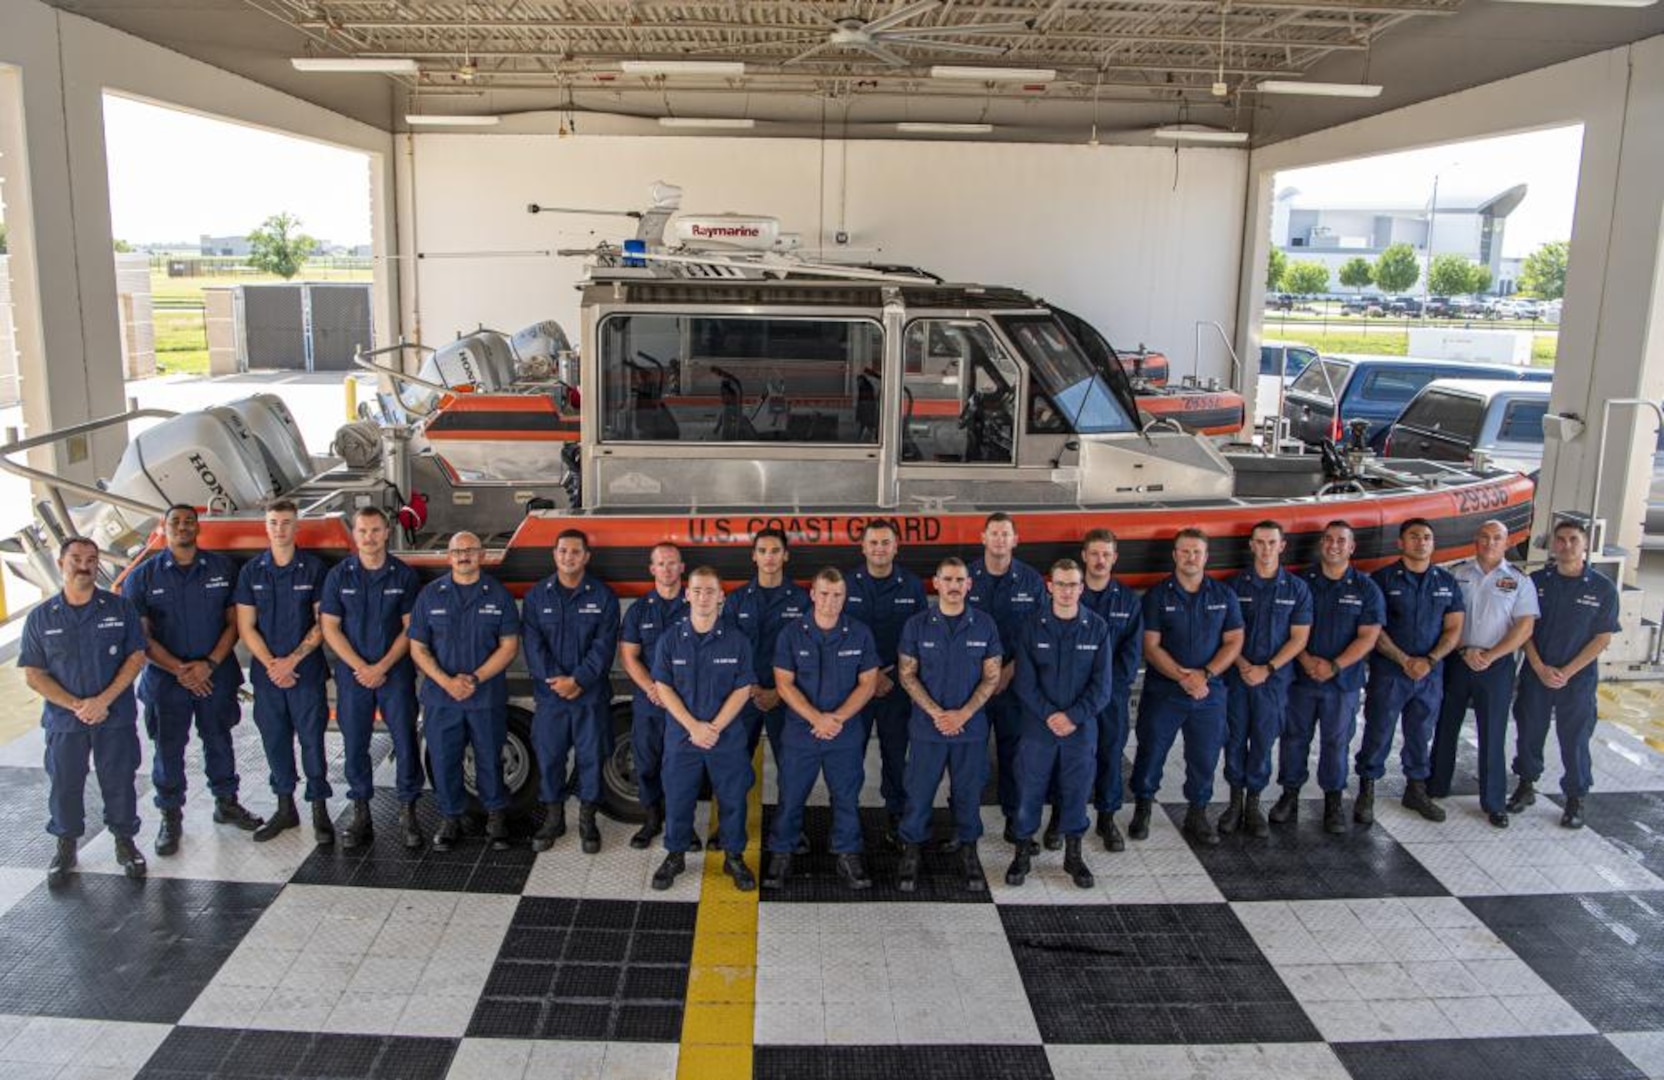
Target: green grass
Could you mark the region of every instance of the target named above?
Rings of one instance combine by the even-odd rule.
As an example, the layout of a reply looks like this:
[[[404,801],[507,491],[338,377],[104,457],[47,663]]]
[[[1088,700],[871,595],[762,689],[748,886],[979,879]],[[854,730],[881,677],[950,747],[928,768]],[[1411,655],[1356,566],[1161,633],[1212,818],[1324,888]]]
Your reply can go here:
[[[207,375],[209,366],[206,332],[201,309],[156,309],[154,313],[154,331],[158,368],[167,374],[184,373]]]
[[[277,283],[283,281],[274,275],[249,274],[171,278],[165,272],[152,270],[151,285],[153,299],[159,302],[201,302],[204,287],[228,287],[245,284]],[[370,271],[304,268],[296,280],[321,281],[369,281],[374,278]]]
[[[1306,344],[1326,353],[1355,353],[1368,355],[1405,356],[1408,350],[1408,330],[1374,329],[1367,333],[1336,331],[1307,331],[1297,327],[1267,326],[1263,335],[1267,337]],[[1558,334],[1536,334],[1533,340],[1531,359],[1534,366],[1552,366],[1557,358]]]

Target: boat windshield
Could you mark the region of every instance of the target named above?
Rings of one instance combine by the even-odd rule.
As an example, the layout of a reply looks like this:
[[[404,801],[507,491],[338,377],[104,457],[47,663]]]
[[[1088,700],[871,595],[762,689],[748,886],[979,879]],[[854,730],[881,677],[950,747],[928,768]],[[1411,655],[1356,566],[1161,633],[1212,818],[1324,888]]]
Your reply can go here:
[[[1050,400],[1076,434],[1093,434],[1137,431],[1137,426],[1066,330],[1053,318],[1043,315],[999,316],[1003,328],[1032,370],[1035,390]]]

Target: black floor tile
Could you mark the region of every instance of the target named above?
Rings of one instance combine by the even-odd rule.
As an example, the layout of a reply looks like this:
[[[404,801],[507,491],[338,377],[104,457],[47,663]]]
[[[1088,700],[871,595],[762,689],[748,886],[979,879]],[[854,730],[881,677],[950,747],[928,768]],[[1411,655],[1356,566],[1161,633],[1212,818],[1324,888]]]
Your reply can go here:
[[[1648,892],[1469,898],[1462,901],[1533,970],[1601,1032],[1664,1031],[1664,994],[1660,994],[1660,973],[1664,971],[1664,892]]]
[[[494,851],[483,835],[482,819],[467,821],[464,839],[449,852],[435,852],[428,843],[413,851],[403,849],[398,825],[399,807],[395,792],[381,788],[370,802],[376,835],[374,843],[359,851],[346,851],[339,842],[331,847],[314,849],[291,880],[298,884],[468,892],[513,895],[522,891],[536,859],[528,840],[537,825],[530,821],[516,822],[510,850]],[[418,818],[426,841],[432,839],[441,819],[431,798],[423,798],[418,805]],[[347,809],[336,822],[338,831],[344,829],[351,812]]]
[[[36,889],[0,917],[0,1013],[166,1023],[177,1022],[279,892],[277,886],[155,878],[140,883],[109,875],[83,874],[57,890]]]
[[[679,1041],[698,904],[680,903],[522,898],[470,1023],[469,1036],[646,1042]]]
[[[1621,792],[1617,793],[1592,793],[1584,798],[1584,814],[1588,828],[1603,837],[1653,874],[1664,878],[1664,792]],[[1555,793],[1550,799],[1559,807],[1564,808],[1564,797]]]
[[[1043,1046],[957,1045],[924,1046],[761,1046],[754,1048],[754,1080],[888,1080],[895,1077],[922,1080],[1049,1080],[1054,1076]]]
[[[1350,803],[1347,808],[1348,834],[1333,837],[1322,830],[1322,800],[1303,800],[1297,825],[1272,826],[1269,838],[1259,840],[1241,832],[1223,836],[1219,845],[1211,848],[1191,842],[1191,848],[1227,901],[1311,900],[1449,895],[1445,887],[1381,827],[1364,828],[1351,824]],[[1163,807],[1176,824],[1181,824],[1188,808],[1181,804]]]
[[[444,1080],[459,1041],[454,1039],[255,1031],[178,1027],[169,1034],[138,1075],[140,1080],[369,1080]]]
[[[1051,907],[1001,906],[1000,915],[1043,1039],[1048,1043],[1228,1043],[1316,1041],[1320,1036],[1229,907],[1222,904]]]
[[[873,888],[859,891],[850,890],[836,877],[835,856],[829,849],[832,817],[830,806],[810,806],[805,809],[804,828],[812,849],[811,854],[793,857],[789,885],[782,890],[763,890],[760,898],[766,902],[881,902],[902,901],[991,903],[989,891],[971,892],[965,889],[960,855],[936,851],[933,844],[925,848],[916,892],[903,894],[895,887],[899,853],[883,844],[886,813],[879,807],[863,807],[861,817],[866,850],[865,863]],[[938,807],[932,818],[932,836],[944,839],[954,835],[950,811]],[[763,807],[763,822],[765,842],[778,809],[773,804]],[[986,836],[978,848],[985,858],[992,858],[993,845]],[[756,868],[760,877],[766,866],[766,852],[764,866]]]
[[[43,768],[0,766],[0,866],[44,869],[55,852],[56,838],[47,833],[49,780]],[[102,800],[96,777],[89,775],[84,792],[85,827],[82,845],[104,830]],[[136,778],[141,822],[148,824],[157,816],[148,804],[148,776],[142,773]]]
[[[1598,1036],[1539,1036],[1456,1040],[1369,1042],[1335,1044],[1331,1047],[1355,1080],[1428,1080],[1433,1077],[1460,1077],[1464,1080],[1645,1080],[1644,1074],[1607,1040]]]

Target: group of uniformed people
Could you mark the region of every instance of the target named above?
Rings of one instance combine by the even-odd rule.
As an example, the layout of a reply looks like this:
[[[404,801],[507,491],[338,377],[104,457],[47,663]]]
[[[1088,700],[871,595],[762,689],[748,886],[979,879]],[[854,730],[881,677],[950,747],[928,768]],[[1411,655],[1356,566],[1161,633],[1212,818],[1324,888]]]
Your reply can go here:
[[[693,811],[706,781],[714,794],[725,870],[741,890],[757,886],[743,858],[755,748],[767,733],[779,776],[779,809],[765,844],[764,888],[784,887],[801,852],[804,803],[822,776],[830,793],[837,875],[850,889],[870,888],[858,813],[867,744],[877,734],[888,844],[899,847],[898,888],[916,889],[936,792],[947,775],[953,831],[936,849],[959,856],[967,889],[987,888],[977,851],[991,731],[1013,886],[1030,874],[1037,832],[1082,889],[1095,884],[1081,851],[1091,806],[1106,850],[1121,851],[1122,760],[1130,728],[1137,732],[1128,838],[1145,839],[1169,749],[1183,735],[1185,832],[1204,845],[1237,830],[1259,837],[1297,817],[1312,739],[1317,738],[1326,830],[1345,832],[1342,801],[1361,690],[1365,722],[1353,819],[1367,826],[1395,731],[1403,729],[1404,806],[1441,821],[1466,709],[1478,715],[1481,804],[1495,826],[1534,801],[1550,719],[1556,724],[1566,768],[1564,825],[1581,826],[1594,718],[1596,658],[1617,629],[1617,590],[1587,565],[1583,527],[1564,521],[1553,530],[1553,564],[1528,577],[1504,560],[1508,532],[1496,521],[1479,528],[1474,560],[1437,568],[1432,525],[1416,518],[1400,527],[1400,560],[1368,576],[1351,566],[1356,536],[1344,521],[1324,528],[1318,562],[1298,576],[1283,567],[1283,528],[1261,521],[1249,534],[1253,565],[1225,581],[1207,577],[1208,537],[1197,528],[1176,534],[1173,573],[1140,596],[1113,578],[1118,543],[1107,528],[1087,531],[1078,559],[1057,559],[1046,577],[1016,558],[1017,528],[1003,512],[985,519],[980,559],[940,561],[930,604],[922,581],[898,562],[899,529],[887,519],[866,524],[859,567],[820,569],[807,592],[788,577],[789,537],[771,528],[753,535],[754,578],[731,593],[708,566],[688,573],[673,543],[650,549],[651,590],[622,614],[614,591],[589,571],[590,541],[580,529],[563,530],[554,547],[555,570],[519,603],[481,568],[481,540],[465,531],[448,540],[449,573],[427,584],[388,550],[389,519],[376,507],[352,518],[353,553],[331,569],[296,545],[297,507],[279,500],[264,515],[269,548],[237,571],[227,557],[198,549],[196,510],[176,505],[163,522],[168,548],[133,569],[119,597],[94,587],[99,555],[90,540],[70,539],[59,553],[65,588],[29,614],[19,663],[44,702],[52,834],[60,838],[48,879],[59,882],[74,867],[90,757],[121,866],[136,878],[147,869],[137,846],[135,679],[153,752],[158,856],[177,852],[183,828],[185,746],[194,725],[215,803],[214,818],[267,840],[301,823],[293,795],[303,774],[317,844],[335,843],[323,737],[328,718],[323,643],[332,649],[350,809],[343,847],[372,844],[370,734],[377,714],[394,740],[401,843],[422,847],[414,808],[423,786],[416,722],[419,702],[441,824],[428,842],[441,851],[460,841],[467,747],[491,844],[509,844],[501,755],[506,738],[507,668],[522,653],[537,699],[532,728],[544,814],[532,847],[547,851],[566,832],[568,757],[575,759],[581,849],[598,853],[602,763],[612,751],[609,681],[615,654],[634,687],[632,747],[645,822],[629,843],[644,849],[663,831],[666,856],[651,883],[667,890],[700,844]],[[278,809],[264,822],[241,807],[231,739],[242,676],[232,649],[240,638],[251,655],[254,708]],[[1517,790],[1505,799],[1504,746],[1510,704],[1518,727]],[[1215,826],[1206,812],[1221,755],[1231,800]],[[1259,804],[1279,745],[1281,796],[1267,816]],[[1148,669],[1135,723],[1128,723],[1131,692],[1141,660]]]

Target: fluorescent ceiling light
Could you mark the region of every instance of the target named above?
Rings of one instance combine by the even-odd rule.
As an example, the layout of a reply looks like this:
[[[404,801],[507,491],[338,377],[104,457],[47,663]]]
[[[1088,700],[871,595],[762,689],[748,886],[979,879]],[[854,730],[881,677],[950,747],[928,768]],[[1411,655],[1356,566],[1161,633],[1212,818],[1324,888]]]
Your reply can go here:
[[[1152,132],[1154,137],[1171,141],[1218,144],[1243,144],[1249,141],[1249,133],[1231,131],[1190,124],[1175,124],[1156,128]]]
[[[660,117],[658,123],[662,126],[672,128],[704,128],[747,129],[755,127],[756,120],[750,118],[684,117]]]
[[[1028,69],[968,66],[937,65],[932,67],[930,73],[932,78],[972,80],[990,82],[1044,83],[1054,80],[1057,74],[1054,69]]]
[[[1309,82],[1297,80],[1271,80],[1260,83],[1257,88],[1260,92],[1269,94],[1299,96],[1319,96],[1357,98],[1377,98],[1383,91],[1382,85],[1317,82]]]
[[[1551,4],[1574,7],[1602,7],[1641,8],[1653,6],[1659,0],[1502,0],[1503,2]]]
[[[494,115],[454,115],[432,114],[406,114],[405,121],[412,126],[493,126],[499,124],[501,117]]]
[[[298,57],[290,59],[291,64],[297,71],[310,72],[399,74],[415,75],[419,73],[417,60],[404,58]]]
[[[993,124],[986,123],[903,122],[899,122],[895,125],[898,131],[916,133],[947,133],[970,134],[993,132]]]
[[[624,60],[620,62],[620,70],[627,74],[650,75],[708,75],[712,76],[741,75],[745,74],[745,63],[737,61],[654,60]]]

